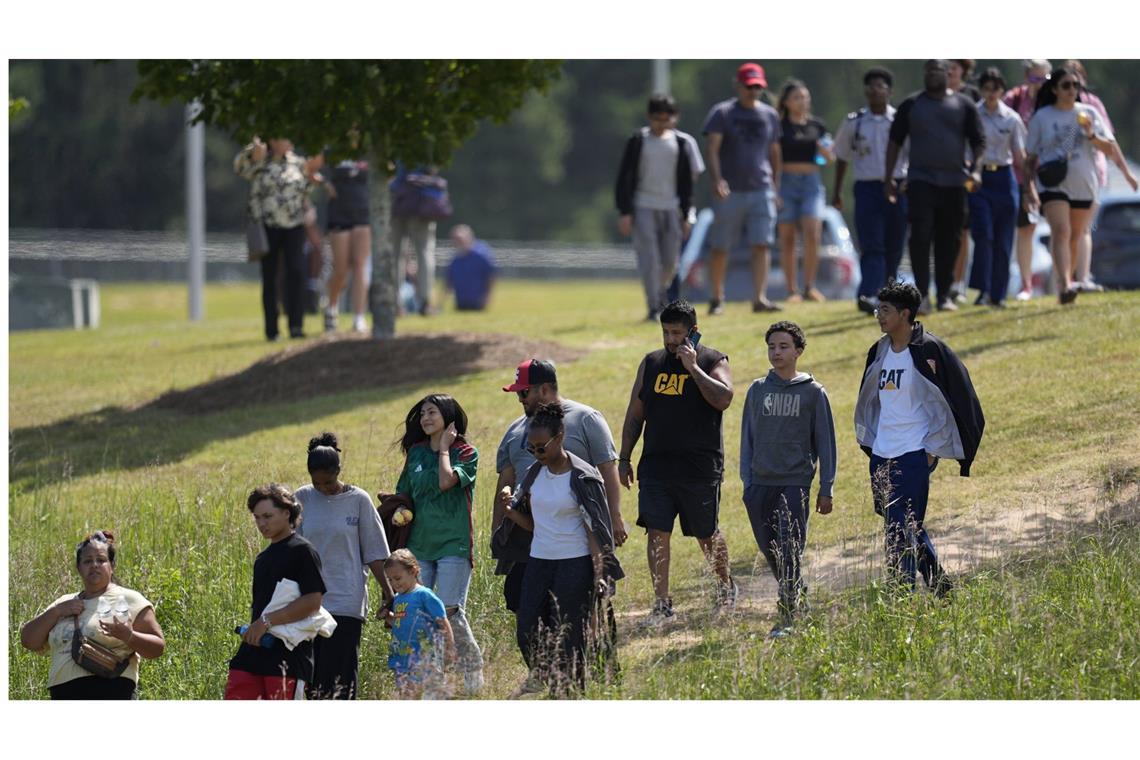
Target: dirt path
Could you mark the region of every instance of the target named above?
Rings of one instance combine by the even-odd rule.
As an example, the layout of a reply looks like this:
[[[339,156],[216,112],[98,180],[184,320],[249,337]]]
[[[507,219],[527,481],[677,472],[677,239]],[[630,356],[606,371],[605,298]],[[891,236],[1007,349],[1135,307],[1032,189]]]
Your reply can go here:
[[[981,506],[946,520],[935,520],[930,532],[941,561],[953,576],[970,572],[984,564],[1025,551],[1042,549],[1074,533],[1091,532],[1098,521],[1108,519],[1140,522],[1140,486],[1133,481],[1110,497],[1094,485],[1050,484],[996,516],[982,511]],[[804,578],[809,588],[836,591],[867,583],[882,576],[884,570],[883,539],[878,533],[849,539],[821,548],[809,545],[804,561]],[[695,645],[701,638],[701,628],[707,620],[712,581],[710,574],[708,598],[690,599],[678,606],[678,624],[659,631],[638,631],[637,624],[649,610],[618,605],[623,634],[638,639],[642,648],[672,647],[690,637]],[[735,576],[742,590],[737,607],[739,614],[772,616],[777,594],[777,585],[761,555],[756,553],[752,572]]]

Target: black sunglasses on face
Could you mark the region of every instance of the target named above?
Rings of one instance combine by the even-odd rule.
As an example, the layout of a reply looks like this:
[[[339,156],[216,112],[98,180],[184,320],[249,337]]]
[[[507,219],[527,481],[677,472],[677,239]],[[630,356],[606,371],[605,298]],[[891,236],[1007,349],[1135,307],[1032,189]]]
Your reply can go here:
[[[517,397],[518,395],[519,400],[525,400],[528,396],[529,392],[529,388],[516,391]]]
[[[765,88],[761,85],[747,85],[747,89],[758,92],[763,90]]]
[[[562,435],[560,432],[558,435],[554,436],[545,443],[541,445],[537,446],[530,444],[529,442],[525,444],[525,448],[531,455],[545,455],[547,449],[554,440]]]
[[[1069,90],[1070,89],[1075,89],[1079,90],[1081,86],[1079,83],[1074,80],[1068,80],[1057,85],[1059,89]]]

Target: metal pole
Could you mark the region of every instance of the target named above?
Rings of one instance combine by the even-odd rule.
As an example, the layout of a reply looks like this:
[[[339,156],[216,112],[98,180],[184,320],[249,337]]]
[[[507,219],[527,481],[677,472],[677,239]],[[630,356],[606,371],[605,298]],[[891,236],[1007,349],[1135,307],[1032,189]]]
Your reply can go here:
[[[656,59],[652,61],[652,93],[670,94],[670,63],[669,59]]]
[[[196,102],[186,105],[186,204],[188,257],[189,317],[191,321],[201,321],[204,317],[205,256],[204,251],[205,203],[204,182],[204,127],[201,123],[191,126],[190,122],[200,110],[200,104]]]

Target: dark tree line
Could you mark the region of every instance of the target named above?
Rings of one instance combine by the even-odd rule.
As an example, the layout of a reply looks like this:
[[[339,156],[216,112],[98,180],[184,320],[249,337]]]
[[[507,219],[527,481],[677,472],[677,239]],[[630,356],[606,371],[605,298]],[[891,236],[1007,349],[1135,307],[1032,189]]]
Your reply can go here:
[[[10,225],[14,227],[77,227],[135,229],[180,229],[183,224],[183,107],[129,99],[139,82],[134,61],[10,61],[10,99],[25,98],[29,105],[13,118],[9,132]],[[563,63],[561,76],[545,94],[531,94],[504,125],[483,121],[474,135],[457,150],[443,172],[450,181],[457,221],[469,222],[485,238],[615,241],[612,183],[624,138],[642,121],[651,78],[649,61],[574,60]],[[895,102],[920,87],[920,61],[762,60],[773,92],[789,75],[805,80],[812,92],[814,112],[832,127],[862,102],[861,74],[869,65],[884,64],[896,73]],[[1085,60],[1093,88],[1106,103],[1126,155],[1140,146],[1140,62],[1129,60]],[[246,186],[229,168],[239,143],[219,128],[207,128],[206,154],[207,217],[210,230],[240,232]],[[682,109],[681,128],[696,135],[711,104],[731,96],[736,60],[671,62],[672,90]],[[1011,86],[1022,79],[1018,60],[982,61],[978,66],[999,65]],[[707,182],[698,185],[697,203],[708,203]],[[312,82],[297,90],[312,93]]]

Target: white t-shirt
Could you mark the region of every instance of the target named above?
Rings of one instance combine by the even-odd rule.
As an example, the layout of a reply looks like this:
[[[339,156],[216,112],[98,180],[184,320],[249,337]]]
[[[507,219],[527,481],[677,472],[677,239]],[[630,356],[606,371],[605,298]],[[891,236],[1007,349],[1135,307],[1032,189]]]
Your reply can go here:
[[[530,499],[534,528],[530,556],[537,559],[558,560],[578,558],[590,554],[584,519],[570,486],[571,471],[558,475],[553,475],[544,467],[539,472],[530,490]]]
[[[889,347],[878,380],[880,408],[878,429],[872,451],[876,455],[883,458],[892,458],[924,448],[924,440],[929,428],[929,417],[922,405],[916,403],[918,396],[916,389],[919,378],[908,348],[898,352]]]

